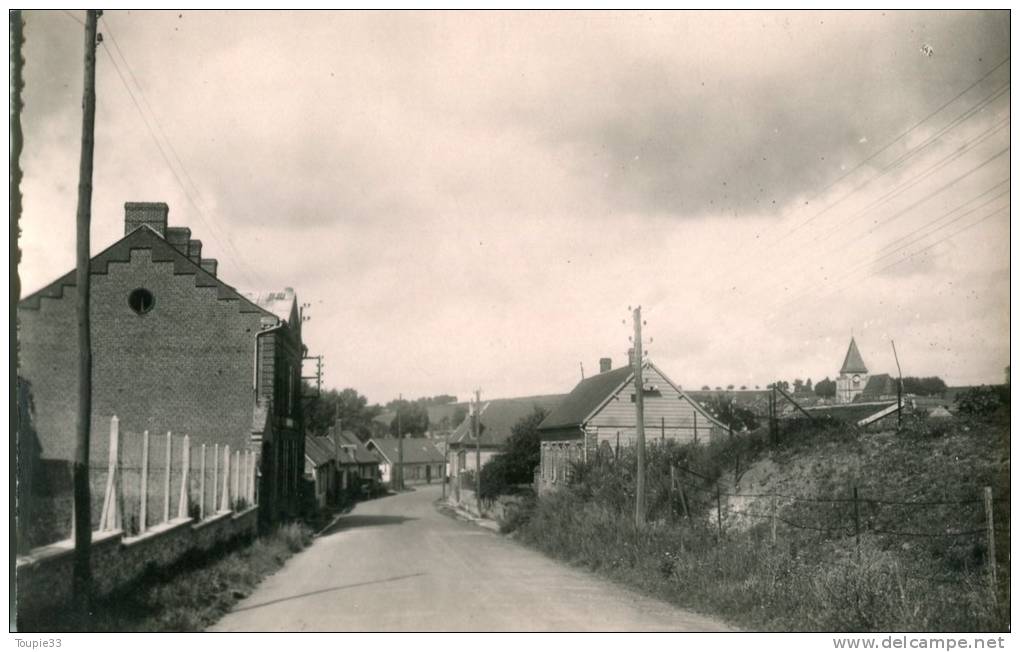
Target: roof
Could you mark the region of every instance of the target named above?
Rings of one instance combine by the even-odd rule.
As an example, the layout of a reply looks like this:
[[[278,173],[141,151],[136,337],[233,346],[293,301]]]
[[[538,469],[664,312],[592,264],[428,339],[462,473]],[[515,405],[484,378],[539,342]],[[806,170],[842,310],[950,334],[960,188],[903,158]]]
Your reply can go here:
[[[566,395],[539,426],[539,430],[550,430],[578,426],[593,412],[615,391],[629,379],[632,373],[631,367],[625,366],[586,378],[579,382],[570,393]]]
[[[412,437],[404,438],[403,453],[403,464],[442,463],[446,461],[445,455],[436,447],[432,440]],[[368,441],[370,448],[374,446],[383,457],[385,462],[394,463],[398,460],[398,439],[393,437],[375,438]]]
[[[896,393],[896,384],[889,374],[877,374],[869,377],[867,382],[860,396],[871,397],[878,397],[884,395],[891,395]]]
[[[282,321],[290,322],[296,301],[296,294],[292,287],[288,287],[283,291],[248,292],[243,295],[253,303],[276,316]]]
[[[345,430],[340,433],[340,464],[378,464],[381,460],[379,456],[374,452],[368,449],[365,444],[351,431]],[[329,429],[327,434],[324,438],[332,444],[335,433],[335,425]]]
[[[218,300],[237,301],[241,312],[273,315],[254,303],[182,253],[150,227],[143,225],[114,243],[106,249],[92,257],[90,261],[90,275],[107,275],[109,263],[130,263],[131,251],[138,249],[151,249],[153,262],[172,262],[174,275],[194,275],[195,287],[216,287]],[[63,298],[65,288],[77,286],[76,270],[71,271],[21,300],[18,305],[19,310],[39,310],[42,298]]]
[[[305,436],[305,455],[315,466],[319,466],[331,463],[334,458],[334,454],[332,442],[323,437]]]
[[[852,336],[851,341],[842,366],[840,370],[840,374],[857,373],[868,373],[867,369],[853,337]]]
[[[890,406],[894,406],[896,401],[879,401],[877,402],[869,402],[829,405],[803,408],[810,414],[822,417],[827,416],[839,421],[855,423],[885,410]],[[783,418],[800,418],[801,413],[788,412]]]
[[[533,413],[536,408],[541,408],[548,414],[556,408],[566,396],[562,394],[502,399],[494,399],[484,403],[481,409],[481,424],[480,446],[497,447],[501,446],[511,437],[513,427],[522,419]],[[465,418],[449,437],[450,444],[467,444],[474,445],[476,441],[473,436],[471,419]]]

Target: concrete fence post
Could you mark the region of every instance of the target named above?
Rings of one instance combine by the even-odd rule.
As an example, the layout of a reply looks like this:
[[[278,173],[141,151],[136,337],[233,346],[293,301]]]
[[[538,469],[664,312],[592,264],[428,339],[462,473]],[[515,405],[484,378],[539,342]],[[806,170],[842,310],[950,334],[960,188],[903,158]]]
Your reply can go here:
[[[200,473],[199,485],[199,520],[204,520],[205,516],[206,492],[206,445],[202,443],[201,448]]]
[[[172,434],[167,430],[166,439],[165,470],[164,484],[163,523],[170,521],[170,480],[172,469]]]
[[[189,487],[190,465],[190,436],[186,434],[183,439],[182,454],[182,473],[178,512],[178,519],[188,518],[189,514],[189,504],[190,494]]]
[[[219,445],[218,443],[214,445],[213,460],[213,472],[212,495],[211,508],[213,513],[218,512],[219,465]]]
[[[235,470],[233,480],[233,492],[231,506],[232,511],[235,508],[236,504],[240,497],[240,488],[241,468],[240,461],[241,451],[237,449],[234,453],[233,467]]]
[[[230,511],[230,498],[229,494],[230,488],[229,482],[230,478],[230,449],[229,445],[225,445],[223,451],[223,481],[220,511]]]
[[[149,433],[147,429],[143,433],[143,444],[142,461],[140,481],[140,501],[139,524],[139,533],[144,533],[147,528],[148,481],[149,453]]]
[[[253,504],[257,505],[259,500],[258,489],[258,481],[259,457],[257,453],[253,452],[252,500]]]
[[[119,419],[115,414],[110,420],[109,460],[107,480],[99,529],[103,531],[122,529],[122,506],[123,494],[121,485]]]

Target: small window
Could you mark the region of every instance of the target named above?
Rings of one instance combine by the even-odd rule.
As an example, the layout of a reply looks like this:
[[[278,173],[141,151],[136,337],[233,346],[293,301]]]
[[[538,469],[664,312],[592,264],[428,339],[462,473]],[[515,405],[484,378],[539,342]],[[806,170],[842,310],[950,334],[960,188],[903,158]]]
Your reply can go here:
[[[134,290],[129,294],[128,301],[130,307],[135,313],[140,315],[148,312],[154,307],[154,296],[150,291],[144,288],[139,288]]]

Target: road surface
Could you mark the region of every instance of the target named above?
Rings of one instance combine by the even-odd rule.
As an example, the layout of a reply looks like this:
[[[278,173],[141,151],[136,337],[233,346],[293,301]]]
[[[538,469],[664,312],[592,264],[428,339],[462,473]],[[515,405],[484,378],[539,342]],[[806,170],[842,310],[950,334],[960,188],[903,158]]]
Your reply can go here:
[[[721,622],[640,595],[584,571],[567,566],[483,528],[439,513],[434,505],[441,488],[435,484],[402,494],[360,503],[304,551],[291,558],[282,569],[259,585],[253,594],[237,604],[211,631],[720,631],[728,628]]]

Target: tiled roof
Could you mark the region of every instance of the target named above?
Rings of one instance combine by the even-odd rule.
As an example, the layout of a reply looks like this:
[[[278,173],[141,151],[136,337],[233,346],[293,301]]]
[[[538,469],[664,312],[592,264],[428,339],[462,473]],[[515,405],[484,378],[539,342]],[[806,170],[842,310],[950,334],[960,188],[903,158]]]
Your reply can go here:
[[[445,463],[445,456],[435,445],[431,439],[410,437],[404,439],[403,452],[403,464],[438,463]],[[398,460],[398,439],[391,437],[384,438],[374,438],[369,441],[369,447],[374,446],[387,462],[394,463]]]
[[[323,437],[305,436],[305,454],[312,462],[315,466],[319,466],[331,463],[333,460],[333,453],[332,442]]]
[[[480,442],[481,446],[496,447],[503,445],[512,434],[512,429],[517,422],[533,413],[536,408],[541,408],[548,414],[552,412],[566,396],[561,394],[504,399],[494,399],[482,404]],[[472,420],[466,417],[450,436],[450,445],[463,444],[475,445],[472,429]]]
[[[546,418],[540,426],[540,430],[556,429],[577,426],[607,399],[611,393],[626,382],[631,376],[632,370],[628,365],[584,379],[567,395],[561,400],[559,404]]]
[[[889,374],[876,374],[869,377],[867,382],[860,396],[871,398],[877,398],[883,395],[889,395],[896,394],[897,387],[895,382]]]
[[[842,366],[840,370],[840,374],[855,373],[868,373],[867,369],[853,337],[852,336],[851,341]]]
[[[136,229],[93,257],[90,262],[90,275],[106,274],[111,263],[129,263],[132,249],[150,249],[153,262],[172,262],[174,275],[194,275],[196,287],[210,287],[216,289],[218,300],[237,301],[240,312],[272,314],[253,303],[217,277],[209,273],[169,243],[155,231],[145,225]],[[76,287],[76,271],[72,270],[48,285],[22,299],[17,306],[19,310],[37,310],[43,298],[63,298],[65,288]]]
[[[355,434],[351,431],[342,431],[340,438],[340,464],[378,464],[381,460],[377,454],[366,447],[365,443],[361,442]],[[331,443],[335,434],[335,426],[330,428],[326,437]]]

